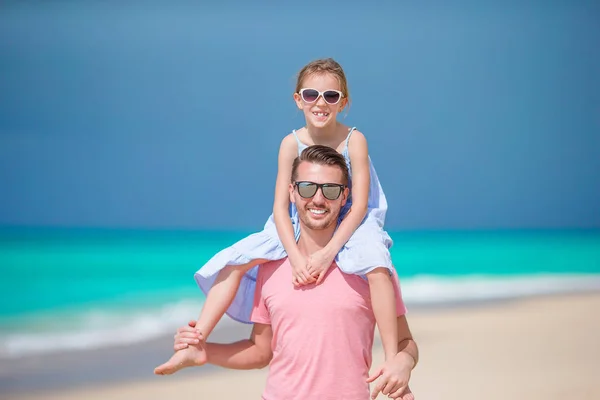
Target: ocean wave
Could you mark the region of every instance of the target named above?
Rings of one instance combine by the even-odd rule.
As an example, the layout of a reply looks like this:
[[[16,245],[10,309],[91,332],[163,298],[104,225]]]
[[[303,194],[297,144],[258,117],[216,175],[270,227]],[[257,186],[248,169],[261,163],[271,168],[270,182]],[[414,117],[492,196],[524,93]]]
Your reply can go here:
[[[444,305],[449,303],[478,302],[483,301],[504,300],[539,295],[564,294],[589,291],[600,291],[600,274],[594,275],[564,275],[560,274],[546,275],[541,275],[515,276],[480,276],[474,275],[457,278],[433,276],[419,276],[401,281],[402,294],[406,304],[415,306],[426,305]]]
[[[136,311],[126,311],[117,309],[103,310],[95,310],[70,316],[68,323],[64,330],[56,330],[56,323],[53,328],[43,329],[30,323],[26,324],[28,331],[14,331],[8,334],[0,334],[0,358],[13,358],[27,355],[63,351],[91,349],[136,343],[174,333],[176,328],[198,315],[200,310],[198,301],[182,301],[150,309],[144,309]]]
[[[40,324],[30,324],[26,330],[13,330],[9,333],[0,333],[0,358],[15,358],[33,354],[81,350],[131,344],[144,341],[174,333],[177,327],[198,315],[200,308],[198,300],[184,300],[159,307],[140,309],[136,311],[112,310],[96,310],[69,316],[69,326],[62,330],[56,330],[56,322],[51,330],[40,328]],[[401,280],[403,297],[408,307],[431,306],[441,306],[458,303],[510,299],[537,295],[558,294],[600,290],[600,275],[532,275],[528,276],[466,276],[458,277],[418,276]],[[219,325],[236,324],[232,320],[224,319]]]

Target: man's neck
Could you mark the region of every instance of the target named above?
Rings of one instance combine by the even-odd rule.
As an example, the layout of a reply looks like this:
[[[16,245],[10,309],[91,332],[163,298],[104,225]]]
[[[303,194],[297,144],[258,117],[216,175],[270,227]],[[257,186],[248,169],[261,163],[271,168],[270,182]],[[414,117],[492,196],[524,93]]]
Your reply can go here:
[[[312,230],[304,226],[301,229],[301,234],[298,243],[298,247],[301,253],[306,257],[307,257],[324,248],[329,242],[333,236],[335,229],[335,225],[328,228],[320,230]]]

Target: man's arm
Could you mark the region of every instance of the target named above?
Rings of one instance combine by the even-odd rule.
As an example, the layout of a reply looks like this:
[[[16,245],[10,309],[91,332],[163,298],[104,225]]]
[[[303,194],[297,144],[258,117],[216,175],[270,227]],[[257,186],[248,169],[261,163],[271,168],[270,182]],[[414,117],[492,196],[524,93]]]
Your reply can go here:
[[[380,392],[392,399],[411,400],[415,399],[408,385],[410,380],[411,373],[418,362],[418,348],[412,336],[405,315],[397,317],[398,336],[399,340],[398,345],[398,352],[394,358],[386,362],[383,367],[376,370],[367,380],[369,383],[379,379],[372,392],[371,397],[374,400]]]
[[[207,361],[212,364],[231,369],[258,369],[263,368],[269,364],[272,358],[272,352],[271,345],[273,333],[271,325],[255,323],[251,335],[249,339],[228,344],[210,343],[206,343]]]
[[[403,358],[410,368],[411,370],[415,368],[419,359],[419,354],[417,345],[413,338],[405,315],[397,317],[398,333],[398,353],[395,358]]]

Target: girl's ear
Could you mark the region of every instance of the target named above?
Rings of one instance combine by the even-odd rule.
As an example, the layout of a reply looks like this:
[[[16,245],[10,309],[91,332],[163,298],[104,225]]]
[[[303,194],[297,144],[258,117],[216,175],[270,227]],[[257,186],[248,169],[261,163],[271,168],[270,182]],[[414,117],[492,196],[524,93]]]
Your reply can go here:
[[[295,101],[298,108],[298,109],[302,110],[303,108],[302,100],[300,95],[298,93],[294,93],[293,95],[294,101]]]
[[[340,105],[339,112],[342,112],[346,107],[346,106],[348,103],[347,99],[345,97],[340,101]]]
[[[340,113],[345,109],[346,111],[344,115],[344,119],[345,118],[348,116],[349,110],[349,103],[347,99],[345,98],[341,101],[342,105],[340,108]]]

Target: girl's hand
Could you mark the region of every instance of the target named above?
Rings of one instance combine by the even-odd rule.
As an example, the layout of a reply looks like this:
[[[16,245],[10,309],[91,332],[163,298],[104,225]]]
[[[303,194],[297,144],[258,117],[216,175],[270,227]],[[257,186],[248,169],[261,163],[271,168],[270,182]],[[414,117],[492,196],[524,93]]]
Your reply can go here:
[[[367,380],[368,383],[374,382],[378,377],[379,379],[371,395],[371,399],[376,399],[380,392],[392,399],[413,400],[414,396],[408,386],[411,375],[411,365],[409,361],[404,362],[401,357],[397,357],[385,362],[382,366],[378,368],[371,374]]]
[[[304,285],[315,282],[315,278],[311,276],[307,268],[307,263],[306,258],[300,255],[301,256],[296,257],[293,259],[289,258],[292,268],[293,278],[293,282],[294,286],[299,286]]]
[[[334,260],[335,255],[331,255],[329,251],[325,248],[314,253],[309,257],[307,266],[308,272],[312,276],[310,277],[316,278],[316,284],[320,284],[327,271],[331,266]]]

